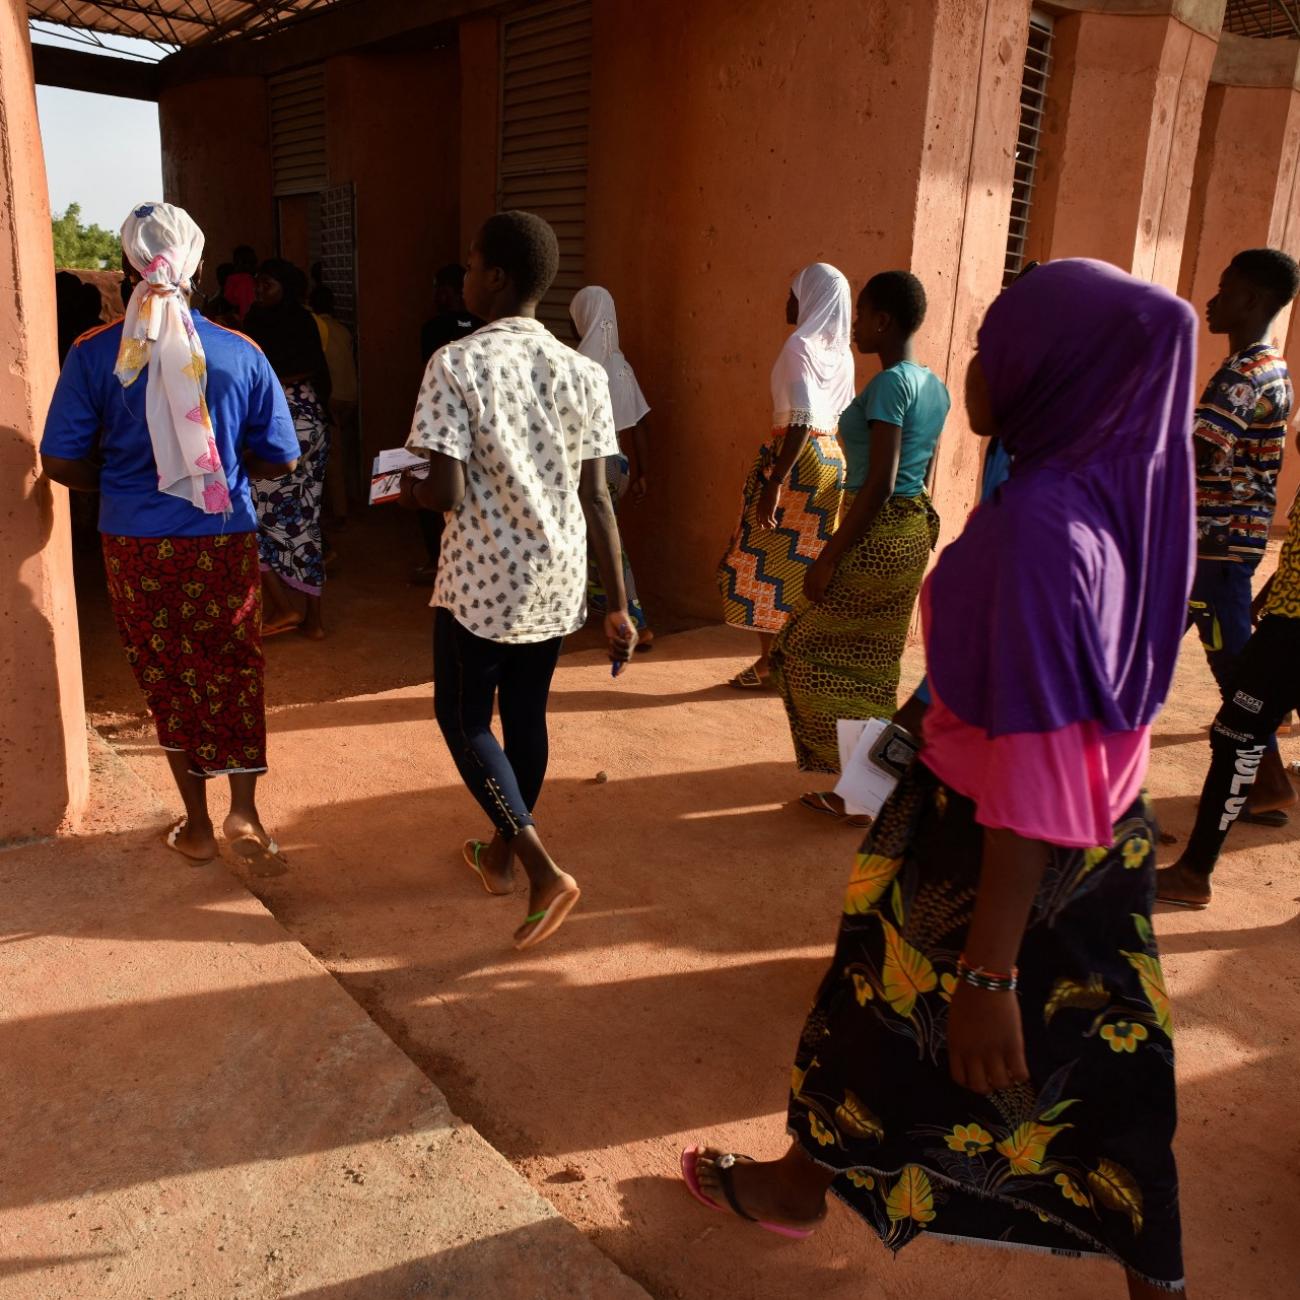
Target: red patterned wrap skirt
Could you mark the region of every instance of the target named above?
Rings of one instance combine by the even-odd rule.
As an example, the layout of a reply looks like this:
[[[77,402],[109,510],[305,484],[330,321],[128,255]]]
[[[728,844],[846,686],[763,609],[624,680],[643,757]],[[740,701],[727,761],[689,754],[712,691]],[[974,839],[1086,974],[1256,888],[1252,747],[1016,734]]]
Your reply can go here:
[[[204,777],[265,772],[264,660],[261,639],[261,583],[257,534],[249,532],[199,537],[141,538],[104,535],[102,539],[109,594],[126,655],[147,702],[162,748],[187,754],[192,774]]]

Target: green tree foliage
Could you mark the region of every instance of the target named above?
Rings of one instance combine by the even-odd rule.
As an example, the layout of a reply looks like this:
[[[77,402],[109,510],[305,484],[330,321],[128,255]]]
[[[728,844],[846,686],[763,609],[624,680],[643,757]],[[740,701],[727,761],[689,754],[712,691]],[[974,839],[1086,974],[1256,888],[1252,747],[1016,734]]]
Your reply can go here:
[[[65,211],[52,217],[52,227],[55,265],[60,268],[117,269],[121,258],[120,236],[115,232],[105,230],[94,224],[87,226],[81,223],[81,209],[78,203],[69,203]]]

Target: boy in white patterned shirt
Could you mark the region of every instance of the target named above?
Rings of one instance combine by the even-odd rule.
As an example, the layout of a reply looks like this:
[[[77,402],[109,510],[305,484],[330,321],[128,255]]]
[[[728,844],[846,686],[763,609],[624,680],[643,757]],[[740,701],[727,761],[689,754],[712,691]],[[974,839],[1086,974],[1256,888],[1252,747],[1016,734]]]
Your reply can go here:
[[[585,622],[588,540],[611,600],[605,626],[615,673],[630,658],[636,639],[623,584],[618,531],[606,484],[604,458],[618,453],[605,370],[560,342],[536,318],[536,308],[558,270],[558,245],[550,225],[533,214],[506,211],[486,221],[471,246],[464,288],[466,307],[489,324],[436,352],[426,370],[407,447],[430,460],[428,477],[403,481],[403,503],[449,514],[434,595],[435,716],[466,785],[495,824],[491,842],[468,841],[464,856],[489,894],[511,893],[516,856],[530,879],[528,918],[515,933],[516,948],[530,948],[556,931],[579,898],[577,882],[553,862],[538,833],[532,814],[542,787],[548,758],[546,703],[562,640]],[[504,750],[491,731],[494,703],[500,708]]]

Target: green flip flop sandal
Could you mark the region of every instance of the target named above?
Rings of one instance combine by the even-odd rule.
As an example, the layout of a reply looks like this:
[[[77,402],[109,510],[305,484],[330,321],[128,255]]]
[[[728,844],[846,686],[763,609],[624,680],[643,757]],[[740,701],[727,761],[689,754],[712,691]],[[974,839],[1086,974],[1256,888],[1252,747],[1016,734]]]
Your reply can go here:
[[[488,846],[485,842],[470,840],[463,845],[463,857],[465,862],[477,876],[485,891],[490,895],[496,897],[506,896],[514,891],[498,891],[491,888],[489,884],[481,863],[481,855]]]
[[[581,890],[575,885],[572,889],[563,891],[544,909],[526,917],[523,925],[535,927],[514,943],[516,950],[522,951],[539,944],[558,930],[581,896]]]

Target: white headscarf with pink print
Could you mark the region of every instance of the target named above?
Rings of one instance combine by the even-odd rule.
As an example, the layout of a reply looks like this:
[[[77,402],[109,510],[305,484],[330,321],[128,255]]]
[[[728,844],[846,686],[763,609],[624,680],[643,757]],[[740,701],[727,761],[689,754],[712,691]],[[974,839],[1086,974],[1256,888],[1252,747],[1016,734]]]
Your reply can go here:
[[[182,208],[160,202],[138,205],[120,228],[124,256],[142,277],[127,306],[115,374],[124,388],[132,385],[147,366],[146,421],[157,467],[159,491],[185,499],[206,514],[228,514],[232,506],[206,400],[206,358],[193,320],[187,296],[203,252],[204,234]]]

